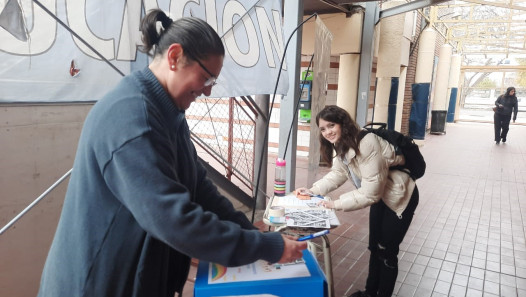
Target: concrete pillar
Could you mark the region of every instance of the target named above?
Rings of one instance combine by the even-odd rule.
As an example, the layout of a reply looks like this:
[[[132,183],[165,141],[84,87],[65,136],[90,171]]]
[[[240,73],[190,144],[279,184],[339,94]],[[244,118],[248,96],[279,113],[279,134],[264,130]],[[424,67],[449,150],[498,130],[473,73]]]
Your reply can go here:
[[[340,56],[340,67],[338,71],[338,91],[336,94],[336,105],[348,111],[352,118],[356,121],[356,110],[358,91],[358,77],[360,70],[360,54],[344,54]]]
[[[411,112],[409,122],[409,136],[417,140],[423,140],[425,137],[429,100],[430,85],[432,78],[434,62],[434,52],[437,32],[432,29],[428,28],[422,32],[419,43],[418,55],[415,76],[415,82],[412,86],[412,96],[413,102],[411,108]]]
[[[426,28],[422,33],[419,43],[416,72],[415,73],[415,83],[430,83],[432,79],[434,59],[435,44],[436,40],[437,33],[434,29]]]
[[[454,122],[456,106],[457,104],[457,99],[459,96],[458,89],[460,77],[461,55],[456,54],[451,57],[451,64],[449,77],[448,88],[448,96],[449,100],[448,107],[447,122]]]
[[[465,74],[465,72],[461,70],[460,73],[459,78],[459,82],[457,94],[457,100],[455,108],[456,110],[460,110],[460,107],[463,106],[462,97],[462,88],[464,80]],[[459,113],[455,113],[454,117],[454,121],[457,121],[459,117]]]
[[[392,77],[378,77],[376,81],[375,103],[374,105],[373,122],[380,122],[387,123],[388,119],[388,112],[389,98],[391,91]]]
[[[405,13],[380,20],[380,29],[377,66],[377,79],[373,122],[387,122],[389,129],[394,129],[394,125],[396,116],[396,110],[398,90],[398,80],[400,72],[402,44],[400,40],[403,38],[405,19]],[[390,105],[392,112],[388,112]]]
[[[433,93],[433,105],[431,117],[431,129],[430,133],[435,134],[445,134],[445,126],[446,120],[448,99],[447,97],[448,91],[449,75],[451,63],[452,48],[448,43],[441,46],[439,54],[439,60],[437,68],[435,85]]]
[[[352,118],[356,120],[357,97],[358,87],[358,80],[360,60],[360,54],[340,54],[338,79],[337,102],[338,106],[348,111]]]

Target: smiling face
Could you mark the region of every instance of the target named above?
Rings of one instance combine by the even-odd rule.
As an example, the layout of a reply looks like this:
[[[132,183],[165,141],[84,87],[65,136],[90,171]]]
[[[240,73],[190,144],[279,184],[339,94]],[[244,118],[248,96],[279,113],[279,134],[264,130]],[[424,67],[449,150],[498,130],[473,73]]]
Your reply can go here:
[[[326,140],[333,144],[337,143],[341,137],[341,125],[333,122],[327,121],[321,118],[319,120],[319,126],[321,134]]]
[[[169,92],[179,109],[184,110],[188,109],[192,102],[196,101],[196,98],[202,95],[209,96],[214,85],[208,83],[212,76],[205,71],[206,68],[215,77],[219,76],[223,63],[223,56],[212,56],[207,59],[200,61],[201,65],[196,61],[186,58],[186,64],[181,67],[178,75],[168,84],[174,88],[169,88]]]
[[[198,97],[202,95],[209,96],[214,85],[210,83],[212,77],[218,77],[223,65],[223,55],[210,55],[207,59],[199,60],[200,64],[191,58],[191,54],[185,55],[183,49],[180,44],[172,44],[163,58],[156,62],[150,63],[150,68],[165,90],[172,98],[177,107],[181,110],[185,110],[189,108],[191,104]]]

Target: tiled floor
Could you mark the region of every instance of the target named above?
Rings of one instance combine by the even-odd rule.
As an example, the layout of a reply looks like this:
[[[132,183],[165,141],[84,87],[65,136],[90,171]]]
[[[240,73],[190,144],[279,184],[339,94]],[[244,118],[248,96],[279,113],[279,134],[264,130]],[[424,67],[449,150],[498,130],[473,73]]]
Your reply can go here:
[[[401,246],[399,257],[399,273],[394,296],[404,297],[447,296],[526,296],[526,252],[525,231],[526,207],[526,126],[512,125],[507,143],[498,145],[493,140],[493,128],[492,124],[472,123],[447,124],[445,135],[426,135],[425,144],[421,148],[428,165],[426,175],[417,182],[420,193],[420,201],[412,224]],[[329,236],[331,241],[332,260],[336,297],[346,296],[356,290],[364,288],[366,278],[369,253],[367,249],[368,231],[368,208],[358,211],[337,213],[342,225],[333,230]],[[296,186],[303,186],[306,180],[307,168],[305,159],[298,159]],[[354,188],[348,182],[344,187],[330,194],[334,199],[341,193]],[[190,280],[185,291],[186,296],[191,296],[193,284]],[[319,174],[327,172],[325,167]]]

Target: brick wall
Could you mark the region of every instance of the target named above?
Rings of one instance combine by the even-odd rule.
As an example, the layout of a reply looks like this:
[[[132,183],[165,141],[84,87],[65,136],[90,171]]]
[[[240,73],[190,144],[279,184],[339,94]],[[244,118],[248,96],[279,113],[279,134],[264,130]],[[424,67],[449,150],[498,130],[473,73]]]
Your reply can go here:
[[[402,122],[401,131],[404,134],[408,134],[409,130],[409,120],[412,102],[412,85],[414,84],[417,64],[418,52],[418,44],[421,33],[425,28],[421,26],[422,22],[422,16],[419,14],[417,14],[417,27],[415,31],[417,32],[412,41],[410,50],[409,63],[407,70],[403,106]],[[438,58],[441,46],[445,43],[445,38],[441,34],[437,34],[437,37],[435,41],[435,59]]]

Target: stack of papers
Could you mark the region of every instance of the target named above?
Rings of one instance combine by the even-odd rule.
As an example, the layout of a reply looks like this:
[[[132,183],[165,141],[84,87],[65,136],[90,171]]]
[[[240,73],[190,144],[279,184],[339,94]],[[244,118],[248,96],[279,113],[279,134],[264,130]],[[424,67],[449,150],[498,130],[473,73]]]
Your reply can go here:
[[[323,207],[316,204],[324,199],[317,197],[313,197],[309,200],[298,199],[295,195],[291,194],[284,196],[275,196],[273,202],[273,206],[282,206],[286,208],[303,209],[312,209],[327,210]]]
[[[340,225],[339,221],[336,216],[334,210],[327,209],[322,206],[318,206],[318,203],[325,199],[317,197],[313,197],[309,200],[298,199],[293,193],[285,196],[275,196],[272,201],[272,206],[283,206],[285,209],[285,222],[288,227],[317,228],[322,229],[328,229],[332,226],[336,226]]]
[[[328,210],[302,210],[290,209],[286,209],[285,214],[286,222],[287,226],[292,227],[298,227],[321,228],[325,228],[329,229],[331,225],[330,224],[330,214]]]

